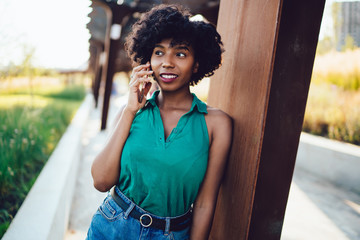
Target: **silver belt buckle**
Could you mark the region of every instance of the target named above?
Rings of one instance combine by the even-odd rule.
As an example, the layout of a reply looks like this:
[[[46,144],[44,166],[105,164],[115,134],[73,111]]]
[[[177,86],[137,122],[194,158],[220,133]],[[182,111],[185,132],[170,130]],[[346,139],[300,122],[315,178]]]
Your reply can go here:
[[[151,225],[153,221],[152,217],[148,214],[143,214],[142,216],[141,214],[140,220],[139,218],[140,223],[143,227],[147,227],[151,226]],[[147,225],[142,222],[143,217],[147,217],[150,218],[150,223],[148,224]]]

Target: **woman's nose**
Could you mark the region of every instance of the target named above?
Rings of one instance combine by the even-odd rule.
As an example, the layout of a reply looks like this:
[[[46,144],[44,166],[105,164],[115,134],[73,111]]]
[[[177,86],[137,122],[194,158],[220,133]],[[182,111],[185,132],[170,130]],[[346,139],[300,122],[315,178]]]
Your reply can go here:
[[[171,56],[167,55],[165,55],[163,59],[162,66],[162,67],[166,68],[170,68],[174,67],[173,60]]]

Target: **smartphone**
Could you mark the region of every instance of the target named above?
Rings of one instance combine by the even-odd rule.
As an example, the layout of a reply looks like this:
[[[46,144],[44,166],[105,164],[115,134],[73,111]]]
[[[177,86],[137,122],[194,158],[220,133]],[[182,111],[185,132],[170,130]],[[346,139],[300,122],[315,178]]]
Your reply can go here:
[[[146,84],[140,84],[140,89],[138,93],[138,101],[140,104],[143,100],[144,96],[144,91]],[[151,70],[151,65],[150,67],[146,69],[147,71]],[[147,75],[147,79],[148,78],[152,77],[152,75]]]

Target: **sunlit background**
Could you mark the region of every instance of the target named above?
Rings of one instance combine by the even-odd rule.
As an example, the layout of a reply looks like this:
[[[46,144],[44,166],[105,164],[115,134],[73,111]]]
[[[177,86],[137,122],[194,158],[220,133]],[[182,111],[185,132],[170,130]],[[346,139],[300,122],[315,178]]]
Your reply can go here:
[[[0,69],[13,64],[17,65],[22,63],[25,54],[33,51],[33,65],[40,67],[62,69],[74,69],[85,68],[89,57],[88,42],[90,35],[85,25],[89,22],[88,14],[91,10],[90,7],[91,1],[87,0],[64,0],[60,1],[48,0],[34,0],[30,1],[26,0],[0,0]]]
[[[49,0],[35,0],[31,1],[25,0],[0,0],[0,69],[8,66],[12,64],[20,64],[24,57],[24,53],[33,52],[33,65],[40,67],[62,69],[77,69],[86,67],[87,61],[89,57],[88,46],[88,41],[90,35],[86,25],[90,20],[87,15],[91,12],[90,4],[91,0],[78,0],[74,1],[68,0],[59,1]],[[327,0],[319,38],[321,39],[334,35],[331,7],[330,7],[335,0]]]
[[[24,53],[33,52],[33,64],[38,67],[61,69],[78,69],[85,68],[89,57],[88,42],[90,35],[86,25],[90,20],[88,15],[91,11],[90,4],[91,0],[78,0],[74,1],[68,0],[59,1],[49,0],[35,0],[31,1],[23,0],[0,0],[0,69],[5,68],[12,64],[17,65],[23,61]],[[334,37],[334,30],[331,6],[335,0],[327,0],[319,38]]]
[[[87,71],[89,66],[89,45],[90,33],[86,26],[90,21],[89,14],[92,10],[90,0],[0,0],[0,172],[0,238],[6,230],[41,169],[46,162],[90,88],[93,72]],[[343,1],[327,0],[325,6],[304,121],[303,131],[312,134],[360,146],[360,1]],[[114,81],[117,86],[119,96],[127,92],[127,74],[115,74]],[[199,85],[192,89],[202,100],[206,101],[210,79],[204,79]],[[348,206],[360,213],[360,201],[356,193]],[[345,216],[339,223],[332,219],[339,226],[340,232],[346,232],[349,227]],[[316,186],[311,182],[311,191],[306,191],[307,196],[326,195],[322,192],[315,192]],[[330,206],[326,215],[341,215],[336,207]],[[351,228],[349,237],[360,233]],[[294,215],[297,221],[305,219]],[[74,228],[70,235],[80,230]],[[326,206],[327,202],[316,205]],[[285,234],[287,221],[292,222],[285,219]],[[332,188],[333,193],[339,189]],[[301,181],[295,175],[295,180]],[[290,199],[294,196],[290,192]]]

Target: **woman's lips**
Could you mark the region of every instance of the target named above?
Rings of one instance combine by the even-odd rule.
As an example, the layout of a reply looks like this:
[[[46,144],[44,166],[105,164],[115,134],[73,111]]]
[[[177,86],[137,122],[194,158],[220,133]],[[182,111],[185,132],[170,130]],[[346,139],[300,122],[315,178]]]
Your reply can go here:
[[[175,80],[178,76],[179,75],[168,73],[163,73],[161,74],[160,75],[160,79],[164,82],[169,83]]]

